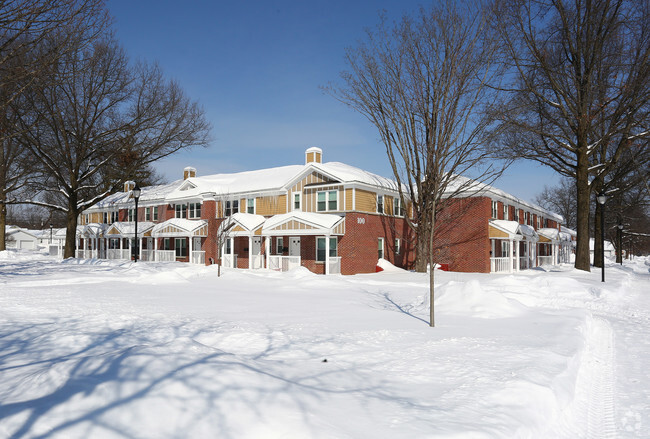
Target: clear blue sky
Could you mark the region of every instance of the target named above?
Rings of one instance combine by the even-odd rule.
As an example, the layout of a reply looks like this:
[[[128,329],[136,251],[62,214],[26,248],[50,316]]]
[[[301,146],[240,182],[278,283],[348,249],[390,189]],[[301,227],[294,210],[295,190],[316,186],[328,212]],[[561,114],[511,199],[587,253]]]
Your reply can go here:
[[[391,178],[391,173],[384,148],[374,127],[360,115],[321,91],[318,87],[339,79],[339,72],[345,69],[344,50],[363,38],[364,29],[377,23],[379,10],[385,10],[390,18],[398,19],[405,13],[415,13],[422,0],[329,0],[325,1],[203,0],[108,0],[108,7],[113,16],[116,35],[132,58],[158,62],[167,76],[178,80],[188,94],[203,106],[213,127],[213,143],[207,148],[184,152],[159,163],[156,168],[168,180],[181,179],[184,166],[195,166],[199,175],[223,172],[232,172],[304,163],[304,150],[313,145],[322,148],[325,161],[341,161]],[[555,184],[559,178],[550,170],[529,163],[515,165],[494,185],[528,201],[541,190],[544,184]]]

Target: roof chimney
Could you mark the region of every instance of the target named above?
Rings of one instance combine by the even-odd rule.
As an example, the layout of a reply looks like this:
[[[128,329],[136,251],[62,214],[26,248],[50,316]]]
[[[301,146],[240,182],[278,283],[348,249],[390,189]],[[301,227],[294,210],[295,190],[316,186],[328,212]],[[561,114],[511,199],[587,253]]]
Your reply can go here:
[[[124,183],[124,192],[130,192],[135,186],[135,182],[133,181],[127,181],[125,182]]]
[[[317,147],[310,147],[305,151],[306,159],[305,163],[307,164],[313,162],[318,163],[322,163],[322,149],[321,149]]]
[[[185,180],[189,178],[192,178],[196,177],[196,169],[192,167],[185,167],[183,176],[184,175],[183,179]]]

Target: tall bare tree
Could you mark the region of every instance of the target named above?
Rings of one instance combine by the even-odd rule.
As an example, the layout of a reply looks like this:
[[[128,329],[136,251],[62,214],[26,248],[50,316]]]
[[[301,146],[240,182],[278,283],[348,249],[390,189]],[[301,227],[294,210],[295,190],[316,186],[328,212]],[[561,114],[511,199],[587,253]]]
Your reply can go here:
[[[576,194],[577,233],[576,268],[589,271],[589,206],[592,193],[605,187],[612,172],[626,152],[639,146],[650,134],[649,123],[650,35],[649,2],[645,0],[500,0],[493,19],[501,36],[510,77],[514,78],[514,88],[507,101],[495,106],[505,129],[498,146],[508,156],[533,160],[544,164],[574,181]]]
[[[494,99],[495,88],[490,87],[499,77],[499,66],[496,62],[496,46],[482,8],[474,3],[444,1],[427,9],[421,8],[415,17],[406,16],[392,27],[383,19],[376,29],[368,31],[366,40],[357,47],[347,51],[346,59],[349,70],[341,73],[343,86],[330,85],[326,90],[336,98],[361,113],[378,129],[396,180],[403,205],[411,204],[413,217],[406,220],[417,237],[416,250],[416,270],[422,272],[430,265],[430,325],[434,326],[434,236],[436,215],[444,209],[448,200],[478,189],[477,182],[489,181],[498,176],[501,170],[485,163],[490,155],[486,148],[492,120],[483,108]],[[464,174],[475,179],[457,178]]]
[[[558,213],[564,217],[564,225],[569,228],[576,229],[576,211],[575,186],[572,180],[565,177],[561,179],[560,183],[555,186],[544,186],[544,189],[534,198],[534,202],[545,209]]]
[[[74,256],[76,226],[79,212],[100,200],[154,162],[185,148],[208,144],[209,127],[202,109],[188,98],[177,83],[165,80],[159,67],[143,64],[131,65],[124,51],[111,35],[99,39],[95,39],[91,45],[79,44],[76,49],[63,55],[49,72],[50,80],[36,83],[29,94],[29,105],[20,122],[21,140],[47,171],[49,177],[40,188],[43,194],[56,194],[49,199],[65,201],[49,206],[67,213],[65,258]],[[34,204],[48,205],[42,201],[32,200]]]
[[[7,205],[21,202],[30,186],[30,180],[38,177],[38,168],[28,150],[22,146],[17,139],[19,135],[15,118],[21,110],[20,103],[24,93],[38,78],[42,78],[49,65],[54,62],[67,50],[69,40],[78,32],[85,33],[88,28],[102,29],[101,23],[108,23],[102,0],[63,0],[55,2],[43,0],[9,0],[0,3],[0,250],[5,249],[5,229],[7,214]],[[70,32],[59,37],[59,45],[44,48],[43,44],[55,33],[60,34],[60,28],[67,28]]]

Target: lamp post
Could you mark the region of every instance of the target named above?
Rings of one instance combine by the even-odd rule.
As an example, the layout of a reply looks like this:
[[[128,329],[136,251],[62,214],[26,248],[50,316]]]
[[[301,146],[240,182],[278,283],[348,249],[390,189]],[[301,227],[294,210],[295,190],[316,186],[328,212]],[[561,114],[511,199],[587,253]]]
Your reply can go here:
[[[608,198],[603,191],[597,197],[597,201],[601,206],[601,258],[602,282],[605,282],[605,268],[604,247],[605,239],[604,241],[605,234],[604,230],[605,226],[605,212],[604,205]],[[594,254],[594,259],[596,256]]]
[[[49,244],[53,243],[52,242],[53,236],[53,224],[51,223],[49,224],[50,230],[50,235]]]
[[[136,183],[132,191],[133,197],[135,201],[135,214],[134,212],[135,220],[135,229],[134,233],[135,237],[135,247],[134,262],[138,262],[139,249],[137,232],[138,220],[138,202],[141,194],[141,190],[137,183]]]
[[[617,262],[619,262],[621,266],[623,264],[622,247],[622,231],[624,226],[620,222],[617,226]]]

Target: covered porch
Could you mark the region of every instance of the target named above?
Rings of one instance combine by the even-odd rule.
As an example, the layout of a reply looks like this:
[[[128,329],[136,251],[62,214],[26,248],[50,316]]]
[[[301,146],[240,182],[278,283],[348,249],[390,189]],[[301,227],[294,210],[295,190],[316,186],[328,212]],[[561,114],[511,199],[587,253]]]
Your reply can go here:
[[[175,261],[188,262],[196,264],[205,264],[205,252],[202,248],[208,235],[208,222],[205,220],[191,220],[179,218],[172,218],[162,223],[156,224],[151,231],[153,246],[150,250],[152,259],[145,260],[164,261]]]
[[[98,258],[106,258],[106,243],[104,237],[108,227],[106,224],[93,223],[83,226],[77,226],[76,246],[75,257],[83,259]]]
[[[532,227],[520,224],[516,221],[496,220],[489,220],[489,238],[491,242],[490,273],[508,273],[517,272],[523,269],[528,269],[536,266],[536,244],[540,238]]]
[[[218,247],[220,248],[221,266],[231,268],[238,268],[259,269],[264,268],[264,256],[262,252],[262,227],[266,220],[263,216],[248,213],[238,212],[227,218],[220,225],[217,233]]]
[[[559,230],[551,228],[542,228],[537,231],[539,237],[537,263],[538,266],[549,265],[557,265],[559,262],[561,238]]]
[[[106,242],[106,246],[105,259],[117,259],[128,260],[132,259],[135,245],[135,223],[129,222],[116,222],[109,226],[105,234]],[[139,243],[138,247],[139,251],[138,260],[148,260],[149,250],[151,231],[155,224],[151,222],[138,222],[138,235]]]

